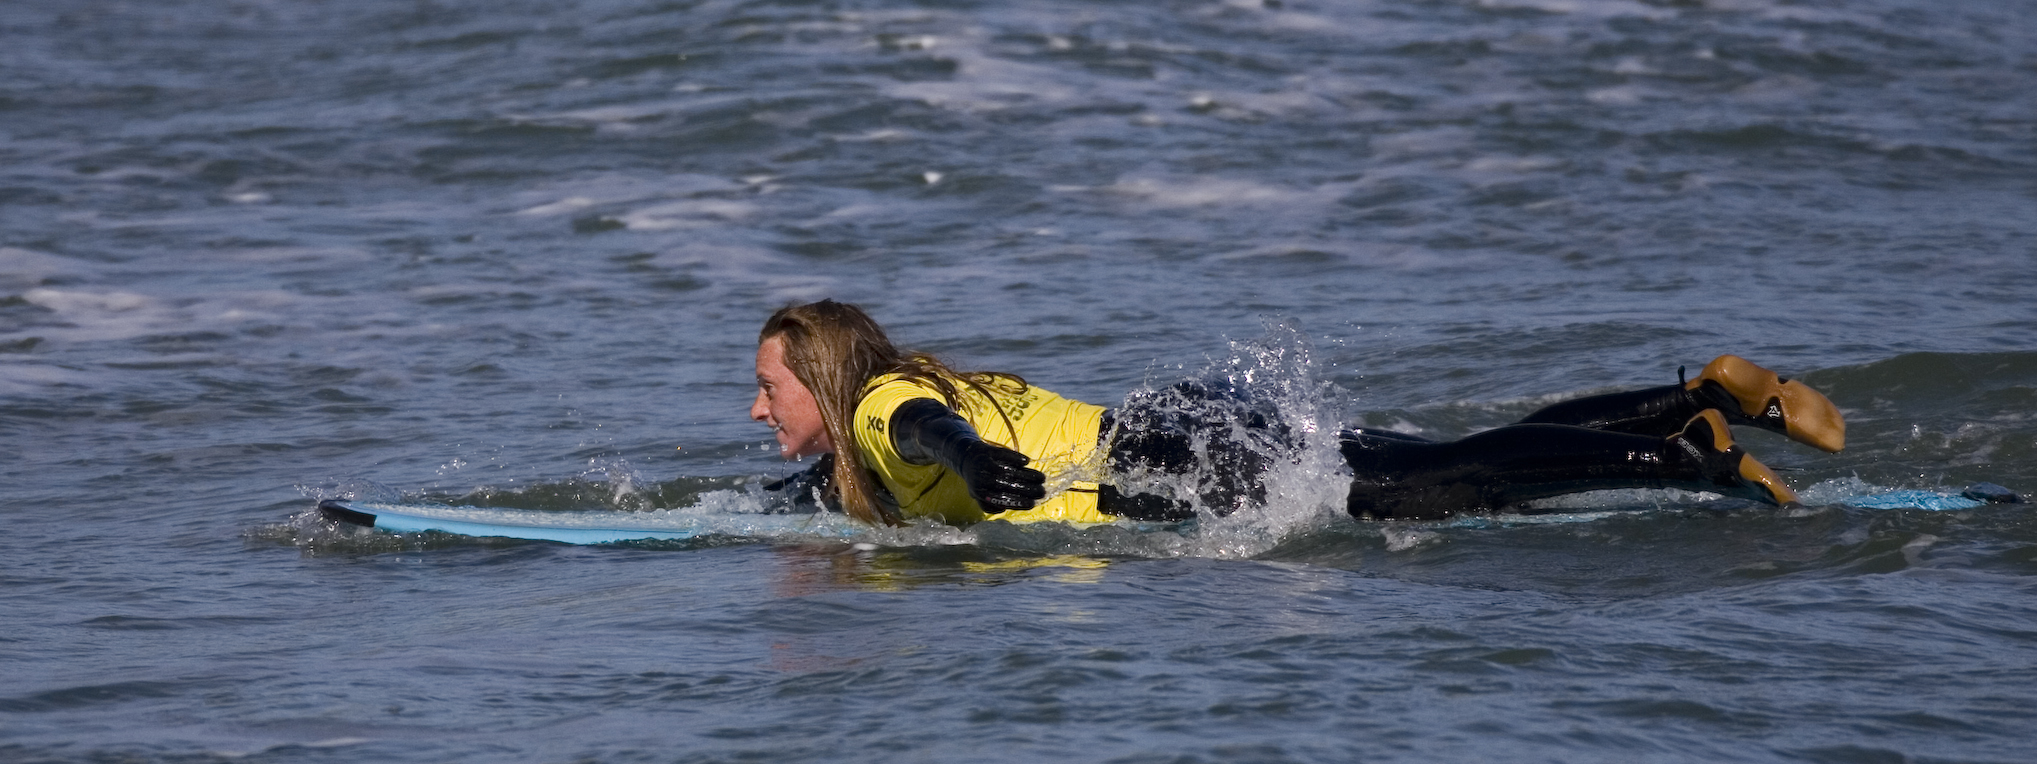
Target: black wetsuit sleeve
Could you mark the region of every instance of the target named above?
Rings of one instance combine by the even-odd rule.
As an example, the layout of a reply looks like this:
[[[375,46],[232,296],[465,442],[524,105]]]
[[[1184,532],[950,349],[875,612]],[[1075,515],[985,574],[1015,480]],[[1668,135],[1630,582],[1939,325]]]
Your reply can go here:
[[[970,494],[987,514],[1030,508],[1045,496],[1043,473],[1025,466],[1031,461],[1025,454],[984,441],[969,423],[947,406],[931,398],[919,398],[902,403],[893,413],[888,428],[894,447],[905,461],[916,464],[939,464],[963,480]]]

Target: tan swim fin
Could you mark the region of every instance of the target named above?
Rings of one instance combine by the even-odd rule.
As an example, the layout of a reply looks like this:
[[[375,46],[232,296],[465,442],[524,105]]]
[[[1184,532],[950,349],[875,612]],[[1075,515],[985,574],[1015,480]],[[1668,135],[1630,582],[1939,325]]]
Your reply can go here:
[[[1828,452],[1840,452],[1845,446],[1845,422],[1836,407],[1822,394],[1799,381],[1783,379],[1775,373],[1737,356],[1722,355],[1712,361],[1694,378],[1685,383],[1685,388],[1708,398],[1729,414],[1733,423],[1751,425],[1779,433],[1797,441]]]
[[[1716,486],[1712,490],[1726,495],[1760,501],[1780,506],[1798,502],[1798,497],[1774,472],[1747,453],[1733,441],[1725,418],[1719,411],[1707,409],[1691,419],[1682,432],[1672,436],[1693,457],[1700,461],[1707,479]]]

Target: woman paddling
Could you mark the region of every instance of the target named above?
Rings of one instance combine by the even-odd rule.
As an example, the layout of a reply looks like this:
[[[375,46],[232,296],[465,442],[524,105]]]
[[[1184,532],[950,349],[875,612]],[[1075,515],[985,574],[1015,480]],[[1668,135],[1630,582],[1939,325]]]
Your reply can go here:
[[[871,318],[856,306],[825,300],[778,310],[762,327],[756,361],[759,391],[750,416],[772,427],[785,457],[825,456],[810,473],[824,500],[866,523],[896,523],[927,516],[962,525],[992,516],[1011,521],[1107,522],[1115,519],[1176,520],[1194,516],[1196,503],[1220,515],[1264,500],[1263,474],[1291,443],[1290,432],[1235,391],[1192,382],[1135,397],[1117,411],[1057,396],[1008,373],[955,371],[931,356],[898,349]],[[1363,519],[1430,519],[1582,491],[1622,488],[1673,488],[1711,492],[1778,505],[1795,501],[1795,495],[1775,474],[1733,443],[1728,424],[1760,426],[1829,452],[1844,448],[1844,421],[1824,395],[1730,354],[1720,357],[1684,383],[1565,401],[1536,412],[1518,423],[1444,443],[1381,430],[1355,429],[1338,433],[1339,449],[1354,474],[1345,509]],[[1131,476],[1176,475],[1192,485],[1192,499],[1139,489]]]

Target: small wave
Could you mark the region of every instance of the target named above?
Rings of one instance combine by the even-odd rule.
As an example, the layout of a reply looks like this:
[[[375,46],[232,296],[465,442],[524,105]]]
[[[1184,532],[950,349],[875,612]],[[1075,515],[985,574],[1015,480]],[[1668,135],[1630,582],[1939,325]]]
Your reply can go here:
[[[176,697],[192,689],[182,683],[151,681],[133,681],[107,684],[86,685],[53,689],[0,700],[0,711],[19,713],[45,712],[120,704],[140,700],[149,700]]]

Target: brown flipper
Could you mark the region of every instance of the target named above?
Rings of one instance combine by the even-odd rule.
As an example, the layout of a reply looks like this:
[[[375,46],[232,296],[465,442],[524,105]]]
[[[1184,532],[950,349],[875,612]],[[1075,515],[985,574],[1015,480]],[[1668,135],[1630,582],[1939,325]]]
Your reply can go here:
[[[1733,423],[1752,425],[1780,433],[1794,440],[1828,452],[1842,451],[1845,444],[1845,422],[1836,407],[1822,394],[1799,381],[1783,379],[1775,373],[1737,356],[1724,354],[1711,362],[1684,386],[1695,393],[1710,394],[1731,413]]]

